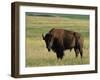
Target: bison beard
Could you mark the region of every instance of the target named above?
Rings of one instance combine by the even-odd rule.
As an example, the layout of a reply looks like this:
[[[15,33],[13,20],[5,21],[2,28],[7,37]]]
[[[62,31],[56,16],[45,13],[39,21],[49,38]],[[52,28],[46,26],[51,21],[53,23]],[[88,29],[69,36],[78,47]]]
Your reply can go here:
[[[46,45],[46,46],[49,52],[51,49],[56,53],[57,57],[57,59],[62,59],[64,55],[64,50],[68,50],[69,48],[70,52],[74,47],[74,49],[76,56],[77,57],[80,52],[81,57],[82,59],[83,51],[83,40],[82,36],[78,33],[73,31],[70,31],[62,29],[53,29],[55,28],[51,29],[46,35],[45,33],[45,37],[42,33],[43,40],[45,41]]]

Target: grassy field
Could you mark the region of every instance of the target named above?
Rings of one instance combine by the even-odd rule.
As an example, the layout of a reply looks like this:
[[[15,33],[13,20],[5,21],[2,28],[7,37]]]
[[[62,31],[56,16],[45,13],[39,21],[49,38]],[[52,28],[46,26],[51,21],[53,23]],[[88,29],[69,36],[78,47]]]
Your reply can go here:
[[[85,64],[89,64],[89,20],[88,16],[78,15],[79,16],[73,15],[67,15],[61,16],[63,15],[58,15],[54,16],[54,14],[49,16],[33,15],[26,14],[26,65],[27,67],[42,66],[47,66],[64,65],[74,65]],[[56,55],[53,51],[49,52],[48,52],[46,48],[45,43],[42,38],[42,33],[46,33],[47,32],[51,29],[53,28],[60,28],[68,30],[76,31],[80,33],[81,33],[81,34],[84,38],[84,49],[83,58],[81,61],[80,54],[77,59],[75,56],[74,50],[71,51],[71,52],[68,50],[65,51],[65,55],[63,59],[61,60],[63,61],[58,61],[56,57]]]

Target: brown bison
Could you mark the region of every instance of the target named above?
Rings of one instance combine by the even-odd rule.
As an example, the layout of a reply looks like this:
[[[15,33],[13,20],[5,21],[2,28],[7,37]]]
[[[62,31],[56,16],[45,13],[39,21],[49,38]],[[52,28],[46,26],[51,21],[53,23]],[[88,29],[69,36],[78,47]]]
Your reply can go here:
[[[45,33],[45,37],[42,33],[43,40],[44,40],[46,44],[46,48],[47,48],[49,52],[51,49],[56,53],[57,57],[57,59],[62,59],[64,55],[64,50],[68,50],[69,48],[70,52],[73,48],[74,49],[76,56],[77,57],[80,52],[81,57],[82,59],[83,51],[83,39],[81,35],[77,32],[67,30],[61,29],[56,29],[54,28],[52,29],[46,34]]]

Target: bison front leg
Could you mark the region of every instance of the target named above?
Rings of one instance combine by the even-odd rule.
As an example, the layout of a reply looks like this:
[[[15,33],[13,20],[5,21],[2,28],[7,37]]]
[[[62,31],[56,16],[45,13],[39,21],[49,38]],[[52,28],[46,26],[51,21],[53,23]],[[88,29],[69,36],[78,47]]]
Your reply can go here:
[[[56,53],[58,61],[59,59],[62,60],[63,59],[64,53],[63,51],[60,51]]]

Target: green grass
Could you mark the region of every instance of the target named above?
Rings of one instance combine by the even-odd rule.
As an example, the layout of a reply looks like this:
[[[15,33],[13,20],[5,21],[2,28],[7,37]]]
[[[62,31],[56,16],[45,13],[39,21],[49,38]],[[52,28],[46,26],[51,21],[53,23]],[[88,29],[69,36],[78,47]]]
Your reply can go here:
[[[89,19],[89,16],[87,15],[79,15],[69,14],[65,15],[67,14],[61,14],[51,13],[53,14],[49,13],[48,14],[46,13],[38,13],[26,12],[26,15],[29,16],[38,16],[42,17],[40,16],[49,17],[55,17],[57,16],[67,18],[77,19],[75,18],[79,19],[83,19],[81,20],[85,19]]]
[[[59,16],[54,17],[50,16],[52,17],[45,16],[47,17],[43,16],[31,16],[27,15],[26,18],[26,65],[27,67],[42,66],[47,66],[64,65],[76,65],[85,64],[89,64],[89,20],[87,15],[87,17],[85,16],[80,16],[80,18],[74,15],[73,17],[69,15],[66,15],[66,18],[64,14],[63,18],[61,15],[59,18]],[[56,55],[53,51],[49,52],[47,50],[45,46],[45,42],[42,39],[42,33],[46,33],[47,32],[51,29],[53,28],[59,28],[75,31],[79,32],[84,38],[84,50],[83,57],[82,61],[79,54],[78,58],[75,57],[75,53],[73,49],[71,52],[68,50],[65,51],[65,52],[64,59],[63,57],[62,61],[58,61],[56,57]]]

